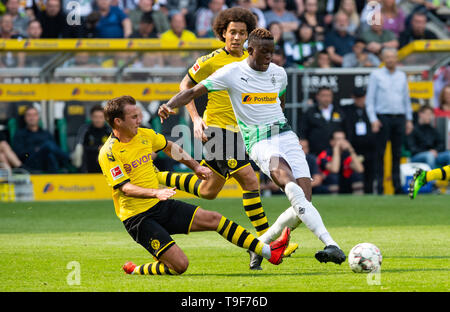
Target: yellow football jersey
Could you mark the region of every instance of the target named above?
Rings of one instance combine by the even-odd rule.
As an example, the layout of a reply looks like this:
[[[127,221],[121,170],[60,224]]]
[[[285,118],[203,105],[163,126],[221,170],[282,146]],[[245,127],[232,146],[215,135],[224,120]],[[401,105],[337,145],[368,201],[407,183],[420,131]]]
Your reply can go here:
[[[131,217],[149,209],[158,203],[160,199],[154,198],[140,198],[125,196],[119,187],[129,182],[137,186],[145,188],[158,189],[159,185],[151,156],[153,152],[158,152],[166,147],[167,141],[165,137],[151,129],[139,128],[136,136],[129,143],[123,143],[116,137],[112,134],[100,150],[98,158],[103,174],[106,178],[108,185],[112,187],[113,199],[116,213],[120,220],[123,221]]]
[[[203,117],[205,123],[209,126],[222,128],[238,132],[237,123],[227,91],[208,92],[208,102]],[[194,83],[198,83],[208,77],[221,67],[233,62],[241,61],[248,57],[248,53],[245,49],[242,57],[233,57],[224,47],[197,59],[196,63],[189,69],[188,74]]]

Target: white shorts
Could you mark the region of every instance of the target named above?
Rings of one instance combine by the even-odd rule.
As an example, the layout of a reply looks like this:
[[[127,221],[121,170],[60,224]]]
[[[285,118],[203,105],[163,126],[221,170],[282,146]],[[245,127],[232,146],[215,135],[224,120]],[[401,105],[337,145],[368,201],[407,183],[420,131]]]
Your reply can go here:
[[[269,167],[271,156],[278,156],[284,159],[290,166],[295,179],[302,178],[311,178],[309,167],[306,158],[305,154],[299,142],[299,139],[293,131],[288,131],[258,142],[254,145],[249,156],[268,177],[271,179]]]

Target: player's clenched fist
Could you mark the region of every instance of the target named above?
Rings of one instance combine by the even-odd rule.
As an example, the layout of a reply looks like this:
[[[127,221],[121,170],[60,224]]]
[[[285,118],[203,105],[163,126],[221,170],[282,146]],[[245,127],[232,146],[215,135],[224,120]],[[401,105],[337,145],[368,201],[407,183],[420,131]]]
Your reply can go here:
[[[175,111],[170,108],[165,104],[163,104],[159,107],[158,112],[158,114],[161,120],[161,123],[171,115],[175,114]]]
[[[156,196],[159,200],[164,201],[170,198],[176,194],[176,188],[174,187],[172,188],[158,189],[156,192]]]
[[[196,167],[194,171],[198,178],[202,180],[208,180],[212,175],[212,171],[208,168],[200,165]]]

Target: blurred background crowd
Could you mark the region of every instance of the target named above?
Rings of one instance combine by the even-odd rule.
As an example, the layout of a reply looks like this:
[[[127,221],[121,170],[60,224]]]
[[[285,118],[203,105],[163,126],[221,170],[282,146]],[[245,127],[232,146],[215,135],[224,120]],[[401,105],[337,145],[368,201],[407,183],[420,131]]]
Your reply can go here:
[[[171,41],[214,37],[212,26],[215,16],[224,9],[239,6],[251,10],[257,19],[259,27],[267,28],[273,34],[276,46],[273,62],[286,68],[340,68],[379,67],[390,55],[381,51],[396,51],[414,40],[431,39],[448,39],[450,20],[450,0],[207,0],[0,0],[0,33],[2,39],[77,38],[158,38]],[[444,136],[436,130],[434,120],[436,116],[450,117],[450,69],[447,64],[435,76],[436,103],[424,106],[412,113],[409,99],[404,99],[409,107],[397,114],[384,113],[383,122],[390,125],[391,133],[381,133],[365,104],[370,103],[372,108],[384,104],[374,102],[374,94],[379,91],[375,82],[367,88],[358,87],[351,91],[353,104],[341,108],[332,89],[328,87],[321,88],[309,98],[311,106],[300,114],[298,135],[307,154],[316,193],[361,193],[384,192],[375,182],[380,176],[380,159],[384,154],[386,141],[398,142],[393,150],[393,174],[395,193],[402,193],[397,181],[400,157],[407,150],[410,161],[425,162],[432,168],[450,163],[450,151],[446,148]],[[89,122],[78,131],[77,142],[70,151],[63,151],[49,132],[40,126],[39,110],[32,106],[22,112],[23,124],[12,139],[0,131],[0,163],[7,168],[24,168],[32,172],[100,172],[96,159],[99,148],[110,134],[110,130],[105,124],[101,106],[93,105],[89,112]],[[97,62],[89,53],[79,53],[64,66],[110,67],[120,61],[120,52],[114,58]],[[132,67],[163,67],[168,64],[160,54],[144,54]],[[11,60],[7,53],[0,56],[0,68],[27,66],[19,53]],[[145,125],[151,126],[151,120],[156,114],[143,109]],[[161,170],[179,169],[172,163],[160,159]],[[265,180],[261,189],[276,192],[276,186]],[[397,127],[395,118],[402,118],[402,126]],[[395,58],[392,65],[394,73],[398,62]],[[81,151],[82,155],[74,162],[74,156]],[[380,142],[383,155],[375,146]],[[171,58],[170,65],[177,66],[176,62]],[[192,66],[181,62],[179,66]]]

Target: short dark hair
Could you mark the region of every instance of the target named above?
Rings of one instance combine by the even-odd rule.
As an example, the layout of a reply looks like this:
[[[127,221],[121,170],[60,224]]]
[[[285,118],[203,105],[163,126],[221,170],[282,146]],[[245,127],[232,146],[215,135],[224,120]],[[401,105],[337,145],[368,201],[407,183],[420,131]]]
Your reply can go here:
[[[90,115],[91,115],[95,112],[99,111],[104,112],[104,110],[102,106],[98,104],[96,105],[94,105],[90,110]]]
[[[341,132],[344,133],[345,137],[346,135],[346,134],[344,130],[341,128],[339,127],[335,129],[330,133],[329,137],[329,141],[333,140],[334,138],[335,133]]]
[[[264,40],[274,40],[274,38],[270,31],[264,28],[255,28],[250,34],[248,38],[248,44],[249,46],[253,44],[257,41]]]
[[[423,107],[422,105],[418,111],[418,113],[422,113],[427,110],[431,110],[434,114],[434,109],[429,105],[423,105]]]
[[[246,9],[237,7],[235,7],[228,9],[224,10],[219,13],[214,20],[213,25],[213,30],[217,38],[225,43],[225,38],[223,37],[223,33],[231,22],[241,22],[246,24],[247,28],[247,32],[250,33],[255,29],[257,24],[256,19],[252,12]]]
[[[331,87],[327,86],[323,86],[319,87],[316,93],[317,94],[318,94],[324,90],[327,90],[333,93],[333,89],[332,91]]]
[[[140,23],[151,24],[153,24],[153,21],[152,12],[146,12],[142,14],[140,19]]]
[[[124,119],[124,109],[125,105],[129,104],[132,105],[136,105],[136,101],[133,97],[126,95],[120,97],[114,98],[108,101],[104,109],[104,111],[105,119],[110,126],[110,127],[114,129],[114,119],[117,118]]]

